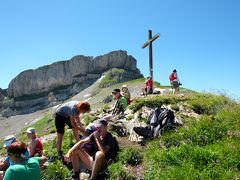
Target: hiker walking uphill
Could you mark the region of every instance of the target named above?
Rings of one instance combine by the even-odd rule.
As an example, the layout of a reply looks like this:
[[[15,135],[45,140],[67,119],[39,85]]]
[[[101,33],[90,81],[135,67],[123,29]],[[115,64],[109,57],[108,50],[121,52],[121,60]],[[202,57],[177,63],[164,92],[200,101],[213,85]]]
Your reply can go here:
[[[63,159],[63,153],[61,150],[62,143],[64,132],[65,124],[66,124],[72,129],[75,140],[76,140],[77,143],[80,139],[78,132],[79,130],[82,134],[86,135],[86,134],[85,130],[80,121],[79,115],[90,111],[90,106],[88,102],[82,102],[74,101],[70,101],[60,106],[56,111],[55,124],[57,131],[57,148],[59,159]]]
[[[179,91],[179,85],[181,85],[180,81],[178,77],[177,71],[175,68],[172,73],[171,73],[169,77],[170,83],[173,88],[173,94],[177,93],[175,92],[178,91]]]
[[[121,89],[114,89],[112,92],[112,94],[114,98],[116,101],[116,102],[113,109],[112,115],[123,114],[128,104],[126,98],[121,95],[120,90]]]

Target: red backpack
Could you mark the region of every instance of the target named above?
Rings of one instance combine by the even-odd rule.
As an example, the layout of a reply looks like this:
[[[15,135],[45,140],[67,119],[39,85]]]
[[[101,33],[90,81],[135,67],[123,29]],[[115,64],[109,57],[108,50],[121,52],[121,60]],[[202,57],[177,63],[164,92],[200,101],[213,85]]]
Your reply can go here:
[[[169,77],[169,80],[172,81],[175,79],[174,74],[175,73],[171,73]]]

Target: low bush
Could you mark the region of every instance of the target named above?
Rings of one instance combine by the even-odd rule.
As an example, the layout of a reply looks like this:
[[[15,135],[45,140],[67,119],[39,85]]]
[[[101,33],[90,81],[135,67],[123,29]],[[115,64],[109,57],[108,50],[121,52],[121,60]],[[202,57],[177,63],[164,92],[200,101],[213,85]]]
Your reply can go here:
[[[186,101],[190,98],[188,96],[180,97],[179,97],[172,95],[166,95],[164,96],[157,96],[151,97],[151,96],[143,98],[136,98],[134,101],[134,102],[129,108],[136,112],[144,106],[152,108],[159,107],[161,107],[163,105],[173,104],[177,104],[177,103],[182,101]]]
[[[124,165],[120,162],[112,164],[108,167],[109,175],[109,179],[112,180],[134,180],[137,178],[132,174],[131,174],[124,169]]]
[[[49,166],[45,169],[47,170],[42,171],[41,175],[41,179],[44,180],[51,180],[49,179],[56,180],[68,180],[71,176],[71,172],[64,166],[63,166],[61,161],[58,160],[53,163],[50,163]]]
[[[215,114],[220,110],[226,106],[228,104],[233,102],[228,98],[224,96],[219,96],[211,94],[205,93],[199,93],[192,96],[192,99],[187,102],[192,106],[192,108],[196,113],[201,114],[206,114],[211,115]]]
[[[134,166],[140,164],[142,161],[143,156],[142,155],[139,151],[139,150],[132,147],[128,147],[123,149],[122,150],[119,154],[119,160],[124,164],[126,164]]]

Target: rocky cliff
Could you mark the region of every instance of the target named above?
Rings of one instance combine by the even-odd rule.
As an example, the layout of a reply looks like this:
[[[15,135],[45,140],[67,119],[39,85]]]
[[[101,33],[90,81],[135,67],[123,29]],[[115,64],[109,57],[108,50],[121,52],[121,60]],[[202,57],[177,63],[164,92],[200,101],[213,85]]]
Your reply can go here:
[[[64,100],[88,87],[89,86],[102,76],[103,73],[111,69],[116,68],[121,69],[122,73],[118,82],[121,82],[142,77],[142,76],[139,70],[136,66],[136,59],[129,55],[124,51],[119,50],[111,52],[102,56],[92,57],[80,55],[74,57],[69,60],[56,62],[52,64],[41,67],[34,70],[27,70],[21,73],[11,81],[7,90],[8,101],[0,100],[0,107],[2,107],[2,115],[5,116],[21,113],[27,113],[45,107],[54,102],[60,101]]]

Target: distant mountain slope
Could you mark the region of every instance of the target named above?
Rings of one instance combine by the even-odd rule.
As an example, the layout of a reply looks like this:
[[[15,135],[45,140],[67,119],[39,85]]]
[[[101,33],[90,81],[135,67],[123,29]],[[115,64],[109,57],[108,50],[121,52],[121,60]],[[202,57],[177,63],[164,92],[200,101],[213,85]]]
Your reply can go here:
[[[107,71],[117,68],[118,70],[113,71],[114,81],[110,80],[108,85],[142,77],[142,75],[136,65],[137,62],[135,58],[127,54],[127,52],[119,50],[120,51],[113,51],[102,56],[93,57],[85,56],[75,56],[67,61],[61,61],[32,70],[28,70],[21,73],[11,81],[7,90],[7,97],[3,97],[2,92],[0,99],[0,111],[2,116],[9,117],[13,115],[29,113],[47,107],[60,101],[63,101],[80,92],[91,85]]]

